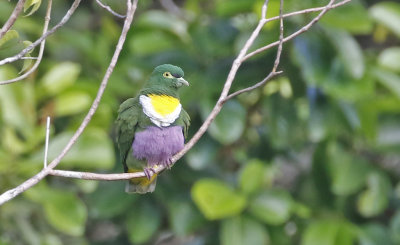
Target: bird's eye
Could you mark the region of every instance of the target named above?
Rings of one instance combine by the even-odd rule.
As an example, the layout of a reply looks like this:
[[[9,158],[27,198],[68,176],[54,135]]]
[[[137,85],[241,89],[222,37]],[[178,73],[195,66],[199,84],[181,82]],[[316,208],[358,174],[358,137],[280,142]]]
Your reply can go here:
[[[169,72],[164,72],[163,75],[163,77],[169,78],[173,78],[172,74]]]

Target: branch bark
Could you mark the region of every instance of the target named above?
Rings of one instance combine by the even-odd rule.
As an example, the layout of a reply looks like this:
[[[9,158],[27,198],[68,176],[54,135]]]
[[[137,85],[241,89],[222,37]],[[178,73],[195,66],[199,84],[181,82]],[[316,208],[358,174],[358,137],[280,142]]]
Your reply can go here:
[[[9,18],[0,31],[0,39],[4,36],[7,31],[11,29],[21,12],[26,1],[27,0],[19,0],[17,4]]]
[[[280,19],[280,36],[278,41],[266,46],[268,49],[274,46],[278,45],[277,55],[271,72],[260,82],[250,87],[240,90],[229,95],[228,94],[237,72],[242,63],[248,58],[250,58],[252,53],[246,54],[264,25],[272,19],[266,19],[266,15],[268,6],[268,0],[266,0],[263,5],[261,13],[261,18],[258,24],[234,61],[225,83],[219,99],[210,113],[199,129],[182,150],[172,157],[172,163],[175,163],[192,148],[207,130],[222,108],[225,102],[242,93],[250,91],[260,87],[267,83],[273,77],[282,73],[282,71],[276,71],[280,61],[283,43],[288,41],[306,31],[320,19],[324,14],[335,6],[338,7],[352,0],[345,0],[333,6],[334,0],[331,0],[323,9],[319,8],[313,8],[312,11],[306,10],[296,12],[296,14],[305,13],[322,10],[321,13],[305,26],[298,31],[286,38],[283,38],[283,18],[286,17],[282,13],[282,7],[280,10],[280,14],[277,19]],[[86,172],[59,170],[51,170],[50,175],[64,177],[91,180],[103,180],[107,181],[122,180],[126,180],[134,178],[145,177],[144,172],[112,174],[101,174]],[[165,167],[158,165],[154,167],[155,173],[159,173],[165,170]],[[283,4],[283,0],[281,0],[281,7]],[[291,16],[294,15],[287,14],[286,16]],[[264,49],[257,53],[264,51]]]
[[[240,94],[257,88],[263,85],[273,77],[281,73],[281,71],[276,71],[279,65],[282,48],[283,43],[288,41],[306,31],[313,25],[329,10],[342,5],[352,0],[344,0],[340,3],[334,5],[334,0],[331,0],[323,9],[317,8],[295,12],[296,14],[305,13],[321,10],[321,13],[310,22],[298,31],[285,38],[283,36],[283,18],[285,17],[282,13],[283,0],[281,2],[280,14],[278,18],[280,21],[280,35],[279,40],[253,52],[247,54],[249,49],[259,34],[263,26],[272,19],[266,19],[266,16],[269,0],[265,0],[261,12],[261,18],[258,24],[233,62],[219,98],[214,107],[200,128],[180,152],[173,156],[172,163],[174,163],[178,160],[192,148],[207,130],[210,125],[221,110],[225,102]],[[36,175],[19,186],[6,192],[0,196],[0,205],[16,196],[37,183],[46,176],[50,175],[73,178],[92,180],[123,180],[141,177],[145,177],[144,172],[131,173],[109,174],[102,174],[83,172],[57,170],[53,170],[77,140],[90,121],[97,108],[108,81],[117,61],[131,23],[137,4],[137,0],[133,0],[133,4],[128,0],[127,2],[128,8],[127,15],[122,32],[112,59],[98,91],[96,98],[81,125],[59,156],[50,163],[48,167],[44,169]],[[254,55],[278,45],[277,53],[275,61],[270,73],[260,82],[252,86],[236,92],[229,95],[229,92],[235,78],[237,72],[243,62]],[[157,174],[166,169],[163,166],[155,165],[154,169]],[[286,16],[292,16],[295,14],[291,13]]]
[[[41,43],[45,39],[50,35],[52,34],[58,29],[62,26],[68,21],[79,5],[81,0],[75,0],[70,8],[60,22],[51,29],[44,34],[38,39],[19,53],[18,54],[11,57],[6,58],[0,61],[0,66],[6,64],[13,62],[14,62],[20,59],[26,54]]]
[[[108,67],[101,83],[96,97],[88,112],[80,126],[68,143],[59,155],[49,164],[47,168],[43,168],[38,174],[27,180],[23,183],[15,188],[7,191],[0,196],[0,205],[10,200],[36,184],[50,173],[52,169],[56,167],[62,159],[75,143],[78,139],[91,120],[98,107],[100,101],[104,92],[110,77],[118,60],[119,55],[121,51],[132,22],[137,6],[138,0],[134,0],[131,3],[131,0],[127,0],[127,16],[125,20],[123,28],[110,63]]]
[[[27,77],[37,69],[42,59],[45,45],[45,40],[44,38],[40,45],[39,54],[34,64],[27,72],[20,76],[16,78],[8,80],[2,81],[0,81],[0,85],[3,85],[12,83],[17,82],[26,78]],[[42,35],[43,35],[47,32],[50,19],[52,4],[52,0],[49,0],[48,3],[45,19]]]
[[[103,4],[100,0],[96,0],[97,4],[101,7],[109,12],[115,16],[119,18],[125,18],[126,16],[127,15],[122,15],[117,13],[113,10],[112,9],[110,6]]]

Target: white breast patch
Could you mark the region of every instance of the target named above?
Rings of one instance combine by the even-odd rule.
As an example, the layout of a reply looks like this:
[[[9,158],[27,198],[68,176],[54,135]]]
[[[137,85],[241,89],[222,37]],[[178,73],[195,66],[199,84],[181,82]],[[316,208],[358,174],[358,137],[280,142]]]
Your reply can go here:
[[[179,117],[181,110],[182,107],[180,103],[179,103],[176,107],[171,113],[163,115],[157,112],[153,105],[152,100],[151,98],[145,95],[140,95],[139,100],[143,108],[143,112],[147,115],[154,124],[159,127],[165,127],[169,126]]]

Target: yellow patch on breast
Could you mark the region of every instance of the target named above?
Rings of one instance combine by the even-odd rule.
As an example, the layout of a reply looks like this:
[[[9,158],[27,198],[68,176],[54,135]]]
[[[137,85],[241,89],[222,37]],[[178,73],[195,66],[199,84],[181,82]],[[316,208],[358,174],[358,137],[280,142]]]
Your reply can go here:
[[[178,99],[171,96],[165,95],[160,95],[148,94],[150,95],[146,95],[151,99],[151,103],[153,107],[156,112],[163,116],[170,114],[177,108],[180,103]]]

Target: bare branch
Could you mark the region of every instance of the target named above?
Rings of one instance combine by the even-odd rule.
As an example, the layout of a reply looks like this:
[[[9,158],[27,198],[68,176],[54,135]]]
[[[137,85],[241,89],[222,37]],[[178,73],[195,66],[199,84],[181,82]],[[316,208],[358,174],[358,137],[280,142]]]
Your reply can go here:
[[[46,132],[45,145],[44,162],[44,168],[47,168],[48,158],[48,150],[49,142],[50,126],[50,118],[48,115],[46,125]]]
[[[245,55],[259,34],[262,28],[270,19],[266,19],[268,0],[266,0],[263,5],[261,14],[263,16],[234,61],[230,71],[225,82],[220,96],[214,107],[202,125],[196,133],[180,152],[172,157],[172,164],[178,160],[192,148],[206,131],[212,122],[219,113],[225,102],[241,93],[255,89],[263,85],[273,77],[283,72],[281,71],[276,71],[280,61],[280,57],[283,43],[306,31],[322,17],[327,11],[335,6],[340,6],[339,4],[333,5],[334,0],[330,0],[329,4],[324,7],[319,15],[297,32],[283,39],[283,18],[286,16],[282,14],[283,10],[283,1],[281,0],[281,5],[279,18],[280,20],[280,37],[278,41],[264,47],[263,50],[278,45],[277,55],[272,69],[268,76],[260,82],[252,86],[228,95],[237,72],[242,63],[248,58],[252,56],[252,53]],[[0,205],[29,188],[48,175],[60,176],[64,177],[95,180],[123,180],[134,178],[145,177],[144,172],[131,173],[109,174],[103,174],[58,170],[53,170],[76,141],[91,119],[97,107],[108,81],[110,75],[114,67],[131,22],[138,0],[134,0],[133,7],[128,0],[128,11],[123,30],[112,60],[100,86],[98,94],[87,115],[78,129],[67,145],[58,157],[52,161],[48,167],[16,188],[6,192],[0,196]],[[166,168],[157,164],[154,168],[156,173],[161,172]],[[303,10],[304,14],[309,10]],[[312,10],[317,12],[316,8]]]
[[[228,100],[242,93],[253,90],[262,86],[273,77],[282,73],[282,71],[276,71],[277,67],[278,67],[282,50],[282,46],[285,40],[283,37],[283,1],[281,0],[280,17],[280,38],[276,43],[279,45],[276,58],[272,70],[268,75],[268,76],[258,83],[250,87],[238,91],[228,95],[231,86],[236,75],[238,69],[245,59],[246,53],[258,35],[263,26],[269,19],[261,18],[257,26],[243,47],[234,61],[225,83],[219,99],[214,107],[202,125],[189,142],[185,145],[183,149],[172,157],[172,163],[174,163],[178,160],[192,148],[207,130],[212,122],[219,113],[224,103]],[[50,174],[55,176],[93,180],[104,180],[108,181],[115,180],[125,180],[133,178],[145,177],[144,172],[112,174],[101,174],[85,172],[68,171],[60,170],[51,170]],[[331,0],[327,6],[325,6],[323,12],[320,13],[318,19],[314,20],[304,27],[308,29],[319,20],[325,12],[332,8],[332,4],[335,0]],[[165,166],[156,165],[154,168],[155,172],[159,173],[165,170]],[[262,8],[262,16],[266,16],[268,1],[266,0]]]
[[[287,37],[283,39],[283,42],[286,42],[303,33],[309,29],[318,21],[319,21],[322,16],[328,11],[333,8],[333,4],[335,0],[330,0],[329,4],[320,12],[320,14],[312,20],[306,25],[304,26],[299,30]],[[242,60],[242,62],[246,61],[249,58],[266,50],[277,45],[279,45],[280,41],[276,41],[276,42],[270,44],[256,50],[246,55]],[[347,1],[352,1],[350,0],[344,0]]]
[[[39,45],[42,41],[52,34],[58,29],[62,26],[68,21],[79,5],[81,0],[75,0],[70,8],[60,22],[51,29],[44,34],[38,39],[19,53],[17,55],[10,57],[4,59],[0,61],[0,66],[6,64],[17,61],[17,60],[21,59],[21,58],[35,47]]]
[[[38,57],[33,59],[37,59],[34,65],[27,72],[20,76],[16,78],[8,80],[2,81],[0,81],[0,85],[3,85],[13,83],[24,79],[27,77],[36,70],[40,63],[42,59],[45,45],[45,38],[41,43]],[[52,4],[52,0],[49,0],[48,3],[45,19],[42,35],[43,35],[47,32],[50,19]],[[29,58],[33,58],[31,57],[22,57],[21,59]]]
[[[291,17],[293,16],[310,13],[314,12],[318,12],[323,10],[327,7],[326,6],[322,6],[322,7],[311,8],[293,12],[285,14],[283,14],[283,18]],[[332,5],[331,8],[332,9],[339,7],[353,0],[344,0],[340,2]],[[270,22],[271,21],[277,20],[281,17],[277,16],[274,16],[276,17],[273,17],[266,19],[266,23]]]
[[[11,29],[11,28],[14,24],[20,14],[22,10],[26,0],[19,0],[17,4],[9,18],[0,31],[0,39],[4,36],[7,31]]]
[[[59,155],[49,164],[47,168],[42,169],[38,174],[27,180],[17,187],[7,191],[0,196],[0,205],[10,200],[36,184],[50,173],[52,169],[56,167],[66,154],[76,142],[91,120],[98,107],[100,101],[104,92],[110,77],[112,73],[117,62],[128,32],[130,28],[137,5],[138,0],[133,0],[133,2],[127,0],[127,16],[124,22],[124,25],[112,58],[101,83],[96,97],[88,112],[80,126],[68,143]]]
[[[276,70],[280,62],[281,52],[282,54],[283,38],[284,33],[283,18],[283,0],[280,0],[280,11],[279,15],[280,21],[280,26],[279,43],[276,57],[272,71],[273,74]]]
[[[109,12],[115,16],[119,18],[125,18],[126,16],[127,15],[122,15],[117,13],[113,10],[112,9],[110,6],[103,4],[100,0],[96,0],[97,4],[101,7],[105,9]]]

